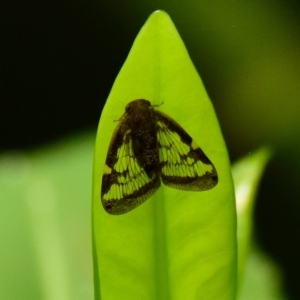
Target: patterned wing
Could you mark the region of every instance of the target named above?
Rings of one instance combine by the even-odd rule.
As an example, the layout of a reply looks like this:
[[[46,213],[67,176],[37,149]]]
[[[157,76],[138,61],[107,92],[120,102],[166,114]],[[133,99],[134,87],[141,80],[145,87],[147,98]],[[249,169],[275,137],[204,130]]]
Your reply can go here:
[[[171,187],[183,190],[196,191],[204,191],[212,188],[218,183],[218,176],[215,167],[196,143],[178,123],[165,114],[159,111],[155,111],[155,115],[157,127],[157,133],[159,148],[159,158],[161,166],[161,177],[164,184]]]
[[[109,148],[103,175],[101,196],[103,207],[108,213],[116,215],[125,213],[130,211],[144,202],[154,194],[160,185],[160,178],[154,174],[152,178],[148,177],[144,170],[139,164],[134,155],[132,145],[131,129],[126,126],[126,122],[121,119],[113,135]]]

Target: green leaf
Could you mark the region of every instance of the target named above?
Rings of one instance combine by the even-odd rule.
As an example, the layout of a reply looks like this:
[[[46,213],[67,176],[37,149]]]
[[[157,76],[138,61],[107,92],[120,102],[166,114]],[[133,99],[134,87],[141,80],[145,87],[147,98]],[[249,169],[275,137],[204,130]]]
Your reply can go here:
[[[239,289],[243,281],[246,264],[250,250],[253,226],[253,208],[259,183],[267,162],[270,158],[272,152],[267,148],[262,148],[255,152],[235,163],[233,167],[233,175],[235,187],[238,222],[237,238],[238,237],[238,269]]]
[[[93,236],[95,287],[95,299],[161,299],[206,299],[231,300],[235,298],[236,273],[236,218],[234,194],[230,167],[226,147],[212,106],[201,80],[173,23],[165,12],[159,11],[152,14],[139,33],[127,58],[114,84],[102,113],[99,125],[95,148],[93,183]],[[158,108],[175,119],[197,142],[216,167],[219,177],[219,184],[211,190],[204,192],[190,192],[173,189],[162,186],[156,194],[139,207],[127,214],[116,216],[109,215],[104,211],[100,200],[101,180],[109,143],[114,129],[117,124],[114,120],[118,120],[124,112],[125,105],[129,102],[141,98],[148,99],[154,104],[164,103]]]

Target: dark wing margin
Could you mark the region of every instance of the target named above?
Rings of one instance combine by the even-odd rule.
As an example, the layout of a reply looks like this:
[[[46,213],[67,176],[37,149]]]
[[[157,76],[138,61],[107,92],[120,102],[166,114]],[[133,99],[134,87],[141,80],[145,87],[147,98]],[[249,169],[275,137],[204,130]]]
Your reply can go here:
[[[139,164],[133,153],[132,144],[131,131],[122,117],[117,127],[115,130],[111,141],[109,147],[105,165],[102,180],[101,198],[103,206],[107,213],[117,215],[126,213],[132,210],[144,202],[154,194],[160,185],[160,179],[156,174],[150,179]]]
[[[167,115],[159,111],[154,111],[157,127],[157,133],[159,152],[159,158],[161,166],[161,178],[164,184],[167,186],[178,189],[192,191],[201,191],[208,190],[216,186],[218,179],[217,171],[212,163],[196,143],[180,125]]]

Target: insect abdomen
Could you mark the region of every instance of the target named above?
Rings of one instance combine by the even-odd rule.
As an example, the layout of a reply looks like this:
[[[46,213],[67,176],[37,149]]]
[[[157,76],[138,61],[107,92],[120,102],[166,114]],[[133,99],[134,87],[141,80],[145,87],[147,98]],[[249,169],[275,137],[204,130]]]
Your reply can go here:
[[[158,145],[155,124],[152,117],[151,110],[150,108],[137,110],[131,120],[132,122],[132,128],[131,132],[132,136],[132,142],[133,152],[139,164],[145,171],[149,178],[152,178],[153,174],[159,172],[160,165],[159,162],[158,149]]]

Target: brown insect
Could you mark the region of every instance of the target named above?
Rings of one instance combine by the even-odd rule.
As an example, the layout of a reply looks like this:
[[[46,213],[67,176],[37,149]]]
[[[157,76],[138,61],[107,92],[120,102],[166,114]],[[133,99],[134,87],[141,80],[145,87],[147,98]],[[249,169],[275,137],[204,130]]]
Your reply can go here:
[[[181,190],[194,191],[202,191],[211,189],[217,184],[218,180],[217,172],[214,166],[197,144],[180,125],[167,115],[153,108],[149,100],[139,99],[128,103],[122,116],[113,134],[109,147],[102,180],[101,198],[104,209],[110,214],[122,214],[130,211],[144,202],[154,194],[161,185],[161,181],[167,186]]]

